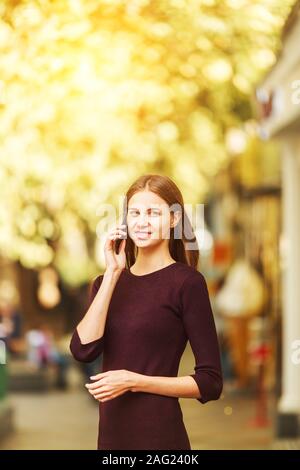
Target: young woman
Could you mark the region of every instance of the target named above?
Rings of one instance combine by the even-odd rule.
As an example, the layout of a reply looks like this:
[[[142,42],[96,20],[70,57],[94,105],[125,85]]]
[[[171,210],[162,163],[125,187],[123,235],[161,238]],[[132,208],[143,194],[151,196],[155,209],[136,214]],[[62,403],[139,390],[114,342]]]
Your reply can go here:
[[[71,352],[77,361],[90,362],[103,353],[103,371],[92,378],[92,382],[86,385],[87,389],[99,403],[99,419],[98,449],[115,450],[178,450],[191,449],[179,401],[179,397],[196,398],[201,404],[220,397],[223,385],[219,346],[205,278],[197,269],[199,254],[198,249],[190,250],[188,244],[195,235],[185,212],[181,192],[172,180],[166,176],[147,174],[135,181],[126,193],[123,216],[126,226],[118,226],[109,233],[104,247],[106,264],[105,272],[94,279],[90,295],[88,310],[73,333],[70,345]],[[195,373],[186,376],[177,377],[180,360],[189,340],[195,359]],[[180,227],[181,238],[174,235]],[[172,207],[180,208],[173,212]]]

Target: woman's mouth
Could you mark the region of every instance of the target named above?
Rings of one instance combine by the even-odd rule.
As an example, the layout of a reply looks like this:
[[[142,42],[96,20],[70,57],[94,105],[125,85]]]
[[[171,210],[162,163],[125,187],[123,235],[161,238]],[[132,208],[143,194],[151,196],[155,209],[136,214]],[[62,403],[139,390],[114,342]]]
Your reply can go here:
[[[151,232],[142,232],[136,231],[138,232],[135,232],[136,237],[140,239],[146,239],[151,237]]]

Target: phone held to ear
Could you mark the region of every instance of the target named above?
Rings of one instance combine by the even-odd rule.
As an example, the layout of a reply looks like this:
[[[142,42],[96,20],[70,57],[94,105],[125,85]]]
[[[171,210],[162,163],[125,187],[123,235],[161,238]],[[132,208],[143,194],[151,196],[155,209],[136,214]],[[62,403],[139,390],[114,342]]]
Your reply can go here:
[[[126,237],[122,235],[121,237],[115,240],[114,245],[114,250],[116,254],[119,254],[119,250],[121,243],[123,240],[123,239],[127,237],[127,234]],[[125,227],[126,235],[127,233],[127,224]]]

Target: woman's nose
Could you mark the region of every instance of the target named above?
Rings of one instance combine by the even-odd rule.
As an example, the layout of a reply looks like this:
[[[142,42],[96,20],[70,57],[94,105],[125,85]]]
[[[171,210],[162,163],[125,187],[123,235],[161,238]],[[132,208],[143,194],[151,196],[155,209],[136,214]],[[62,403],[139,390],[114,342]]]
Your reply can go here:
[[[147,228],[149,224],[148,223],[148,216],[146,215],[140,215],[138,219],[138,220],[137,224],[139,229]]]

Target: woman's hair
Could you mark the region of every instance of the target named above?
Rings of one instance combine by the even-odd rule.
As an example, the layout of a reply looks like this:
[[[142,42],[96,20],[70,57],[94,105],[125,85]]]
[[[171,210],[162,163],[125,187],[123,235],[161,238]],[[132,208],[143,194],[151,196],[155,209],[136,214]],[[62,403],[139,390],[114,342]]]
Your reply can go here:
[[[145,190],[151,191],[159,196],[168,204],[171,209],[179,210],[181,214],[180,220],[175,228],[171,227],[170,229],[169,248],[170,254],[175,261],[180,261],[197,269],[199,260],[199,249],[196,237],[192,226],[184,208],[184,204],[182,195],[178,187],[169,177],[155,174],[146,174],[141,176],[135,181],[132,184],[127,191],[125,197],[123,211],[123,223],[126,223],[127,215],[127,205],[131,197],[137,192]],[[128,237],[125,248],[127,266],[130,267],[135,263],[138,248],[130,237]],[[174,237],[174,230],[179,231],[180,237]],[[192,243],[195,249],[187,249],[187,245]]]

